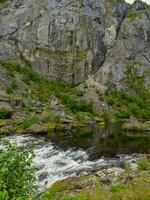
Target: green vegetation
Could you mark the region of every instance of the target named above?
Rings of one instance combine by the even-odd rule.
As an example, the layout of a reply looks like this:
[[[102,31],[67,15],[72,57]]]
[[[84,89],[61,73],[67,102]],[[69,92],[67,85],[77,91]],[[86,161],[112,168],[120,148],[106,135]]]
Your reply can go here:
[[[62,95],[58,97],[62,98],[61,99],[63,104],[67,106],[66,107],[70,109],[73,113],[82,112],[88,112],[92,114],[93,112],[93,106],[92,102],[88,102],[83,99],[81,100],[77,100],[74,98],[70,96],[66,95]]]
[[[112,185],[110,189],[111,192],[115,194],[115,193],[119,193],[120,192],[124,189],[125,189],[125,185],[121,184],[114,184],[116,185]]]
[[[118,37],[119,40],[124,40],[129,38],[129,33],[127,32],[125,32],[120,35]]]
[[[0,106],[0,119],[7,119],[11,117],[11,113],[10,112],[7,108],[3,107]]]
[[[22,77],[23,81],[29,85],[33,82],[31,81],[35,82],[39,82],[41,80],[40,76],[36,73],[30,68],[30,64],[26,61],[24,65],[25,66],[21,66],[17,63],[14,63],[0,60],[0,64],[4,67],[5,67],[9,75],[13,76],[11,77],[15,77],[15,76],[17,73],[21,75],[22,75]]]
[[[12,76],[16,76],[17,73],[22,76],[22,80],[28,85],[29,85],[31,89],[30,93],[24,94],[28,96],[29,96],[33,99],[37,99],[43,103],[46,103],[52,95],[56,96],[65,107],[74,114],[78,112],[88,112],[92,114],[93,112],[93,106],[92,102],[88,102],[84,99],[79,99],[83,94],[71,86],[63,82],[51,81],[44,78],[39,75],[31,69],[30,65],[31,64],[26,61],[24,66],[21,66],[15,63],[6,62],[4,61],[0,61],[0,64],[7,69],[8,74]],[[7,93],[12,94],[14,90],[18,89],[17,88],[17,84],[14,80],[7,90]],[[31,105],[26,106],[26,109],[29,110],[33,108],[33,105],[29,104]]]
[[[141,170],[150,170],[150,165],[149,161],[145,158],[141,158],[138,162],[138,169]]]
[[[50,51],[47,49],[42,48],[39,48],[35,49],[35,52],[38,52],[42,54],[42,53],[54,58],[57,58],[58,60],[58,57],[67,57],[72,55],[72,52],[66,51],[60,51],[58,50],[54,51]],[[86,58],[86,54],[89,49],[87,49],[83,51],[78,51],[74,52],[74,57],[75,55],[76,59],[81,60]]]
[[[35,166],[34,166],[32,161],[34,157],[34,155],[33,151],[26,150],[26,148],[17,146],[16,144],[8,142],[9,141],[3,140],[2,139],[1,148],[3,145],[3,149],[0,149],[0,200],[10,200],[14,199],[14,200],[18,199],[22,200],[26,200],[30,198],[34,197],[35,187]]]
[[[136,173],[133,179],[133,176],[128,176],[125,172],[122,176],[118,177],[118,178],[117,182],[112,184],[108,186],[103,186],[100,182],[96,183],[94,189],[93,186],[87,188],[82,185],[82,179],[79,183],[78,179],[57,182],[48,190],[43,194],[42,199],[43,200],[53,200],[57,199],[62,200],[132,200],[148,200],[150,196],[150,175],[148,170],[146,171],[141,171]],[[84,184],[86,181],[85,179]]]
[[[6,2],[8,0],[0,0],[0,3]]]
[[[136,62],[133,60],[127,60],[126,65],[127,63],[127,69],[125,73],[126,76],[122,81],[131,91],[138,94],[139,95],[145,96],[146,94],[146,97],[149,92],[149,90],[145,88],[145,81],[149,76],[150,74],[147,72],[146,72],[141,75],[138,73],[140,72],[138,72],[141,67],[141,63],[140,62]]]
[[[9,85],[6,89],[6,93],[9,94],[13,94],[15,90],[19,89],[18,88],[18,85],[16,81],[14,80],[13,80],[10,85],[10,87]]]
[[[39,117],[37,116],[28,116],[30,117],[26,117],[21,125],[21,128],[26,129],[30,127],[34,124],[38,123],[39,121]]]
[[[130,21],[134,21],[135,20],[141,16],[142,16],[143,13],[139,11],[131,10],[131,8],[128,12],[127,17]]]
[[[145,103],[149,97],[147,93],[147,96],[143,96],[135,95],[137,94],[132,95],[126,92],[121,91],[117,91],[114,89],[110,88],[106,93],[106,97],[105,97],[108,104],[113,108],[115,113],[114,114],[117,120],[118,119],[127,119],[131,117],[129,116],[134,116],[140,120],[141,120],[145,121],[150,119],[150,107],[149,105]]]
[[[93,103],[87,101],[82,97],[84,93],[79,93],[79,91],[73,87],[63,82],[60,82],[48,80],[42,77],[31,69],[30,63],[23,58],[21,59],[25,62],[23,66],[18,65],[17,63],[12,63],[4,61],[0,61],[0,64],[5,67],[9,75],[13,77],[17,76],[18,74],[25,83],[30,86],[30,91],[25,91],[24,95],[26,99],[27,98],[38,100],[42,103],[47,103],[51,97],[51,96],[55,96],[64,106],[65,110],[75,116],[77,121],[82,122],[84,117],[77,113],[88,113],[92,116],[97,116],[102,118],[107,124],[113,119],[121,120],[131,118],[129,117],[134,116],[140,120],[146,121],[150,119],[150,108],[149,103],[150,95],[144,87],[144,82],[147,75],[146,74],[141,77],[137,76],[137,69],[141,66],[139,62],[127,61],[128,69],[126,73],[126,77],[123,81],[127,86],[133,90],[133,94],[127,93],[129,92],[118,91],[112,88],[109,88],[105,95],[98,94],[100,100],[105,101],[113,108],[111,112],[104,112],[97,115],[94,111],[93,107]],[[6,89],[8,94],[13,94],[18,88],[16,81],[12,81],[11,85]],[[25,106],[24,110],[27,114],[34,110],[34,105],[31,103]],[[26,128],[30,119],[29,119],[24,122]],[[5,114],[2,110],[1,112],[1,116]]]
[[[109,124],[112,120],[112,118],[111,114],[107,112],[103,112],[101,115],[101,116],[105,123]]]

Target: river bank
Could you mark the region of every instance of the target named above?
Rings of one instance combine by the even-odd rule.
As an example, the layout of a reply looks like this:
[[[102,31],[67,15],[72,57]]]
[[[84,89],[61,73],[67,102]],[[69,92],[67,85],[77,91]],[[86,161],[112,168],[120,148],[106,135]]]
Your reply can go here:
[[[86,137],[82,134],[83,137],[77,137],[76,133],[70,135],[66,135],[62,133],[59,135],[54,135],[49,141],[48,137],[43,136],[27,135],[18,135],[8,136],[8,139],[12,141],[17,141],[21,145],[23,145],[30,149],[31,147],[34,148],[36,157],[35,157],[34,161],[36,164],[38,169],[36,175],[38,178],[38,194],[44,193],[45,189],[51,187],[55,182],[60,181],[66,179],[70,177],[83,177],[89,175],[93,177],[99,177],[105,182],[110,182],[114,176],[114,174],[125,172],[125,168],[126,164],[130,164],[132,167],[137,169],[137,161],[140,153],[148,153],[150,146],[150,139],[148,135],[143,136],[143,132],[139,137],[133,135],[129,136],[121,135],[111,128],[105,130],[103,129],[91,132],[85,133]],[[75,178],[71,179],[71,183]],[[111,129],[111,132],[107,131]],[[79,133],[79,130],[76,132]],[[51,199],[55,199],[54,197]]]
[[[123,171],[115,175],[114,173],[109,173],[107,176],[103,172],[100,173],[101,174],[100,178],[98,176],[90,175],[89,176],[80,177],[80,178],[71,178],[63,181],[56,182],[50,189],[46,190],[46,192],[43,194],[42,200],[54,200],[54,199],[64,200],[123,200],[126,199],[129,200],[129,199],[136,200],[148,200],[150,196],[150,168],[147,168],[147,169],[135,169],[134,170],[128,167],[128,169],[126,168],[126,170],[124,169]],[[113,169],[108,170],[113,172]],[[106,176],[104,180],[104,175]],[[102,176],[102,173],[103,173],[103,176]],[[108,179],[106,177],[109,177]],[[117,172],[117,170],[116,171]]]

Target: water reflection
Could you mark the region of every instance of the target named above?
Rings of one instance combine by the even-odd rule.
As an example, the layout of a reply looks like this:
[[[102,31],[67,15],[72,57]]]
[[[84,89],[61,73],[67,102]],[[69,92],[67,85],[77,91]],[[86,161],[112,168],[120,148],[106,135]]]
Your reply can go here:
[[[144,153],[150,153],[150,133],[138,132],[126,132],[122,131],[120,123],[116,125],[112,125],[105,128],[91,127],[76,129],[71,132],[63,134],[61,133],[54,134],[51,138],[51,140],[55,142],[58,145],[63,148],[70,148],[70,147],[87,149],[87,148],[91,147],[91,155],[93,158],[103,156],[113,157],[118,154],[123,154]]]

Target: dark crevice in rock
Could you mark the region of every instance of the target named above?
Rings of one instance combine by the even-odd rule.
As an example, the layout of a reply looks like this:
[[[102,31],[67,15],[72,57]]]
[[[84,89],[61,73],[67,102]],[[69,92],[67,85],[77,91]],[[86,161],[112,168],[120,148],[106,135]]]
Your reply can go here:
[[[118,22],[118,26],[116,30],[116,40],[118,36],[121,28],[121,26],[124,21],[126,17],[130,6],[129,5],[125,3],[123,6],[123,7],[120,11],[119,9],[121,8],[118,9],[116,17]]]
[[[144,54],[141,55],[150,63],[150,59]]]

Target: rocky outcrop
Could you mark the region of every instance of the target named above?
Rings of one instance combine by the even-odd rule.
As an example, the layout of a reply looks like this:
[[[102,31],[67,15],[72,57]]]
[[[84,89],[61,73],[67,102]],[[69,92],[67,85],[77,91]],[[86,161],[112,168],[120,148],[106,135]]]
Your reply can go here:
[[[134,86],[136,90],[140,81],[142,78],[144,86],[148,87],[150,83],[149,78],[150,62],[149,58],[150,48],[150,17],[149,8],[143,3],[137,2],[131,7],[123,1],[119,1],[115,0],[111,1],[78,0],[78,1],[71,0],[67,1],[63,0],[61,1],[55,0],[51,2],[50,0],[38,0],[22,1],[16,0],[10,1],[8,0],[0,4],[0,60],[15,62],[22,64],[28,60],[34,70],[46,77],[52,79],[62,80],[71,83],[76,84],[85,80],[90,76],[94,74],[95,81],[96,80],[104,85],[114,84],[117,88],[130,88]],[[130,79],[136,78],[134,85],[130,84]],[[1,76],[5,79],[4,74],[2,71]],[[128,76],[131,71],[131,77]]]
[[[114,46],[115,42],[124,19],[130,6],[124,2],[115,0],[111,1],[78,0],[78,1],[71,0],[67,1],[64,0],[60,1],[56,0],[52,1],[48,0],[38,0],[22,1],[16,0],[10,1],[8,0],[0,4],[0,39],[0,60],[4,60],[13,62],[22,63],[27,60],[30,62],[33,69],[46,77],[53,79],[62,80],[74,84],[79,83],[87,79],[91,75],[96,73],[104,63],[107,56],[107,51]],[[143,23],[148,19],[144,19]]]
[[[123,124],[123,130],[128,131],[146,131],[144,132],[148,131],[149,133],[150,129],[150,121],[143,122],[143,123],[139,121],[135,118],[131,117],[128,121]]]
[[[141,200],[145,198],[146,199],[149,195],[149,180],[150,176],[149,172],[150,172],[149,168],[144,169],[132,169],[128,163],[125,169],[117,168],[112,168],[106,169],[107,173],[99,172],[96,173],[96,176],[94,175],[93,174],[81,177],[74,177],[70,178],[60,181],[55,182],[50,189],[47,189],[45,193],[44,192],[41,199],[57,199],[55,198],[64,199],[74,199],[85,199],[89,198],[91,200],[100,199],[104,200],[109,199],[114,199],[115,197],[119,199],[123,199],[121,198],[124,197],[129,200],[132,196],[134,200],[139,198]],[[148,165],[149,165],[149,161],[145,160]],[[140,167],[140,164],[136,165]],[[142,183],[144,182],[145,184]],[[141,191],[143,192],[138,192]]]
[[[148,90],[150,87],[150,58],[149,60],[150,54],[150,12],[149,8],[143,3],[138,1],[133,4],[133,6],[128,10],[127,14],[118,30],[118,33],[116,38],[111,49],[108,49],[105,63],[100,68],[95,76],[96,78],[101,84],[109,86],[114,86],[118,89],[122,89],[139,93],[144,90]]]

